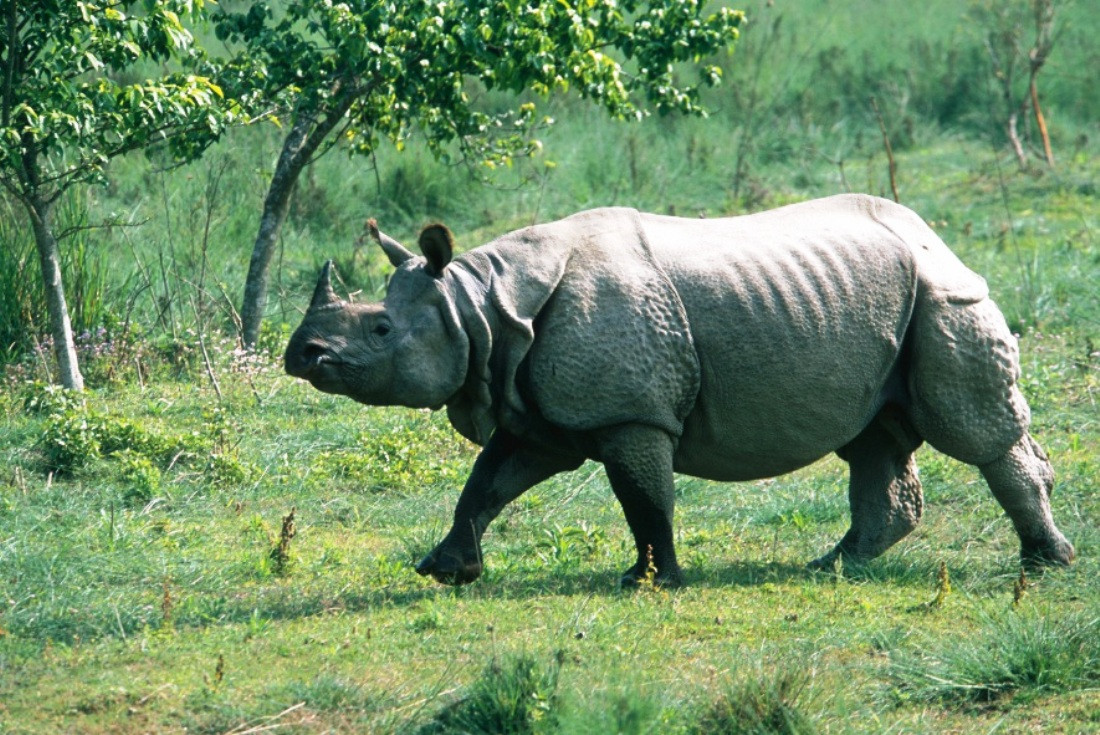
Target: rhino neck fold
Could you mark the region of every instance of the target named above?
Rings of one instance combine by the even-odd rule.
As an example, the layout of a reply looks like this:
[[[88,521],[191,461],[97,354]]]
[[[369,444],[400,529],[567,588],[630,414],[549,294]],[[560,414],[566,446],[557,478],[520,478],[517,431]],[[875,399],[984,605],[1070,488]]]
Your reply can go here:
[[[483,446],[497,427],[502,426],[515,433],[522,433],[535,410],[522,398],[516,378],[534,340],[534,320],[553,293],[568,259],[568,251],[559,253],[550,247],[533,248],[526,241],[497,242],[470,252],[452,262],[445,272],[447,290],[469,345],[469,360],[466,379],[462,387],[447,403],[449,419],[458,431],[473,442]]]

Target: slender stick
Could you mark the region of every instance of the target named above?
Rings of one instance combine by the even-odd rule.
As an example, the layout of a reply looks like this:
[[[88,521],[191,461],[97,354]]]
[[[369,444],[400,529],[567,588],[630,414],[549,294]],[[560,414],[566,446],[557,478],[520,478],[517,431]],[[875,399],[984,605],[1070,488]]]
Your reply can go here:
[[[880,129],[883,139],[885,149],[888,159],[888,166],[890,183],[893,196],[895,202],[900,202],[896,178],[896,164],[883,116],[877,103],[876,97],[871,96],[871,103],[877,118]]]
[[[1040,106],[1036,84],[1035,75],[1033,74],[1030,81],[1030,97],[1035,117],[1042,141],[1046,160],[1049,166],[1053,169],[1055,165],[1049,134],[1045,119]]]

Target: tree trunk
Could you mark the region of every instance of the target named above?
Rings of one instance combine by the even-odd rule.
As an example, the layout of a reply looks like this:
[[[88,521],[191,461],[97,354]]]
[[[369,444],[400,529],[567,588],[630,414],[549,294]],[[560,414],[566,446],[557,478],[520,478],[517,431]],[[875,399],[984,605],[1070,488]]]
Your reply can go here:
[[[353,91],[348,91],[335,101],[332,109],[320,122],[312,112],[299,111],[284,143],[265,200],[257,237],[255,241],[246,282],[241,312],[243,346],[247,349],[253,348],[257,342],[266,306],[270,264],[281,227],[287,216],[292,191],[302,170],[324,140],[342,119],[356,97]]]
[[[83,391],[84,383],[79,367],[68,309],[63,287],[58,244],[52,229],[53,203],[36,198],[24,202],[31,219],[39,257],[44,285],[46,290],[48,313],[61,384],[65,389]]]
[[[241,311],[243,345],[247,348],[253,347],[257,341],[266,305],[270,263],[281,227],[288,212],[291,193],[306,159],[300,153],[307,139],[312,118],[301,114],[295,121],[284,143],[265,199],[258,232],[252,252]]]

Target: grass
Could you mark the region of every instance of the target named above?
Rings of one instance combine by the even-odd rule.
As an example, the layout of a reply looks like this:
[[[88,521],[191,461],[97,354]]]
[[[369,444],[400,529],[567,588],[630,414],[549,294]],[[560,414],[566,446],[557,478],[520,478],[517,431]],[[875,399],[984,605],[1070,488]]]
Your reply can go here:
[[[522,162],[486,188],[461,167],[439,167],[423,153],[379,154],[378,170],[335,153],[316,162],[303,180],[282,243],[260,356],[235,351],[233,312],[278,136],[269,130],[240,131],[200,163],[167,173],[127,158],[85,202],[90,222],[110,212],[141,226],[87,231],[77,254],[88,279],[82,359],[91,390],[77,398],[46,389],[49,363],[30,341],[4,365],[0,395],[0,734],[71,732],[437,732],[450,730],[558,733],[847,732],[1086,732],[1100,729],[1096,644],[1100,614],[1100,412],[1100,259],[1096,95],[1081,94],[1073,69],[1090,69],[1092,15],[1083,5],[1040,82],[1054,133],[1058,169],[1018,172],[973,105],[953,118],[915,108],[936,108],[949,49],[974,40],[960,15],[907,6],[884,15],[879,3],[829,6],[829,29],[905,27],[913,41],[883,44],[868,31],[841,37],[806,32],[792,3],[770,45],[743,46],[711,120],[654,119],[641,126],[615,125],[572,103],[554,103],[561,122],[545,139],[549,159]],[[385,285],[383,257],[355,244],[367,215],[407,242],[429,217],[449,222],[465,248],[527,223],[606,203],[714,217],[846,190],[889,191],[877,127],[860,100],[867,77],[882,72],[881,101],[897,143],[901,199],[925,216],[965,262],[984,275],[1021,342],[1023,388],[1033,409],[1033,430],[1055,464],[1054,514],[1080,555],[1075,566],[1033,578],[1018,601],[1017,539],[976,472],[924,447],[917,453],[927,500],[924,524],[878,561],[832,574],[808,572],[803,564],[834,544],[847,528],[846,467],[834,457],[782,478],[732,486],[679,477],[676,536],[687,587],[622,593],[616,585],[633,545],[601,469],[593,463],[536,487],[508,507],[485,538],[486,574],[469,588],[448,589],[416,576],[411,566],[443,536],[476,451],[431,412],[359,407],[283,376],[278,358],[324,257],[335,256],[348,289],[374,299]],[[28,293],[4,266],[0,302],[24,304]],[[901,109],[902,78],[923,57],[928,76],[912,75],[911,108]],[[221,397],[203,364],[197,330],[202,323]],[[755,64],[761,69],[756,122],[746,115]],[[3,220],[0,239],[16,244],[21,233]],[[741,178],[733,181],[739,152],[747,151]],[[774,27],[758,7],[757,28]],[[975,78],[960,55],[960,78]],[[203,257],[209,280],[197,289]],[[207,217],[214,239],[202,248]]]

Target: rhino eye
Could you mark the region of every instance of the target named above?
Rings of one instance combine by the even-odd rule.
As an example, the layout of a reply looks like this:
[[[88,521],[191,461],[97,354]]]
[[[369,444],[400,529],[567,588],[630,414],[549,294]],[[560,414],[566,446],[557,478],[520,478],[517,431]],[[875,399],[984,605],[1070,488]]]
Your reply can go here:
[[[384,337],[390,333],[391,329],[389,325],[385,323],[379,323],[374,327],[373,332],[376,335],[380,337]]]

